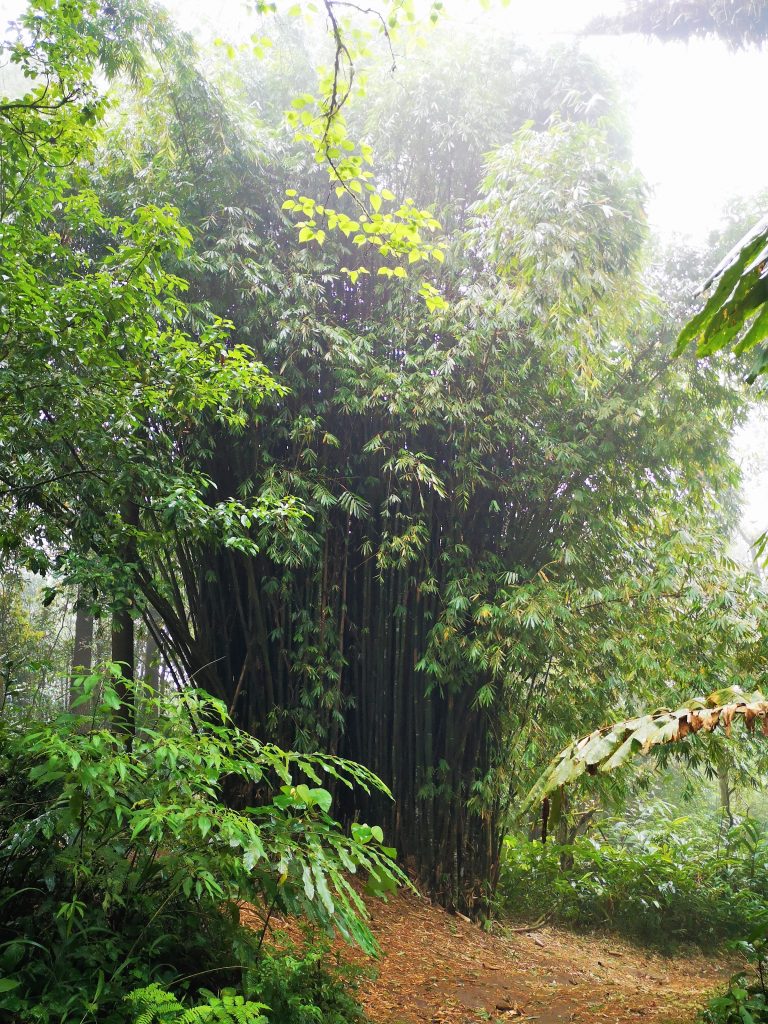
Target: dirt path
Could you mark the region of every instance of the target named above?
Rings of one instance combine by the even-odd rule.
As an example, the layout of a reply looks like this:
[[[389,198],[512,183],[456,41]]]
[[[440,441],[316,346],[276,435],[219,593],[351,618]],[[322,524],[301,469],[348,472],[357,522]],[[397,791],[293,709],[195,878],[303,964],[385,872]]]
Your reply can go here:
[[[669,959],[647,954],[617,940],[580,936],[547,926],[536,932],[503,936],[488,935],[475,926],[407,894],[400,894],[385,905],[372,905],[374,930],[384,952],[378,979],[363,988],[363,1002],[374,1024],[462,1024],[489,1019],[510,1022],[534,1020],[541,1024],[602,1022],[664,1024],[692,1022],[708,993],[729,977],[730,969],[702,956]]]
[[[534,1020],[539,1024],[692,1024],[710,992],[724,984],[734,967],[699,955],[670,959],[650,954],[615,939],[578,935],[549,926],[534,932],[504,936],[484,933],[479,927],[450,914],[409,893],[400,893],[385,903],[371,901],[373,930],[383,950],[377,979],[361,986],[361,1000],[373,1024],[474,1024],[485,1020],[508,1024]],[[361,955],[345,946],[339,952],[343,959],[362,963]]]

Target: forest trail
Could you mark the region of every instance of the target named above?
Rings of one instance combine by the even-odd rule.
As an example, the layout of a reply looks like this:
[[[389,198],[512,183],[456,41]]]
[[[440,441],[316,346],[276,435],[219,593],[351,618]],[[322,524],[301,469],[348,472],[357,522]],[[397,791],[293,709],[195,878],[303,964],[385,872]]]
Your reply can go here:
[[[370,901],[373,929],[383,951],[376,979],[361,985],[361,1001],[373,1024],[474,1024],[485,1020],[508,1024],[529,1021],[539,1024],[691,1024],[710,993],[726,982],[734,966],[699,954],[668,958],[648,952],[611,937],[578,935],[549,925],[536,931],[504,936],[484,933],[480,928],[409,893],[401,892],[386,903]],[[358,953],[336,946],[342,959],[363,963]]]

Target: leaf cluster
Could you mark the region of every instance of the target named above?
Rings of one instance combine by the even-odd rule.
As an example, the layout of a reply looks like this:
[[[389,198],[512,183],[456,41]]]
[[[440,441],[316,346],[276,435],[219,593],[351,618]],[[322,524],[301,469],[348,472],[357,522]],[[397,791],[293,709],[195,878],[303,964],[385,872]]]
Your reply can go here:
[[[703,290],[714,284],[713,290],[700,311],[688,322],[680,333],[676,347],[676,354],[680,354],[692,343],[696,343],[696,353],[700,358],[730,347],[736,357],[752,352],[752,363],[746,379],[751,383],[768,368],[768,350],[764,342],[768,332],[768,222],[765,216],[744,236],[718,266],[705,284]]]
[[[764,735],[768,735],[768,703],[761,692],[745,694],[737,687],[729,687],[693,701],[676,710],[663,709],[622,722],[605,726],[574,742],[556,758],[538,780],[526,798],[525,807],[529,808],[584,773],[612,772],[633,756],[647,754],[658,745],[678,742],[698,733],[708,734],[720,725],[729,736],[733,722],[742,719],[748,731],[754,729],[756,722],[760,721]]]

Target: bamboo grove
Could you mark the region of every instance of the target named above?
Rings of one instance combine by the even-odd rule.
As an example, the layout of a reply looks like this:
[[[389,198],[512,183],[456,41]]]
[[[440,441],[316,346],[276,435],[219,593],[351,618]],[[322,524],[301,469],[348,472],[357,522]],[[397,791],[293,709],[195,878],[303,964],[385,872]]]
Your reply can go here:
[[[93,443],[83,432],[103,420],[98,407],[86,424],[79,398],[54,420],[34,419],[1,443],[23,479],[51,479],[53,488],[30,483],[7,499],[14,518],[7,537],[34,565],[49,558],[91,607],[144,616],[179,683],[191,679],[225,702],[238,726],[290,749],[321,750],[358,761],[383,779],[395,797],[335,794],[344,817],[381,821],[407,866],[443,903],[476,915],[494,888],[504,828],[551,729],[575,732],[592,724],[597,688],[601,707],[674,685],[686,695],[696,671],[670,668],[682,649],[707,650],[715,673],[736,662],[747,678],[757,665],[759,601],[710,536],[728,515],[714,496],[736,478],[726,441],[743,408],[737,390],[705,364],[668,358],[676,324],[646,280],[649,250],[643,216],[644,187],[627,162],[627,145],[610,82],[577,51],[538,56],[512,42],[472,43],[461,52],[439,37],[436,52],[388,79],[374,59],[368,96],[350,119],[377,154],[377,172],[391,192],[435,209],[448,255],[436,280],[448,309],[431,313],[418,298],[419,265],[405,279],[369,256],[355,283],[340,269],[359,266],[352,240],[331,233],[323,245],[298,246],[284,203],[287,189],[316,196],[325,186],[322,175],[283,131],[280,118],[310,66],[299,39],[288,36],[275,56],[258,63],[241,56],[206,79],[189,40],[165,40],[162,61],[148,60],[133,91],[115,110],[92,160],[96,194],[109,217],[121,218],[148,204],[177,208],[185,233],[165,245],[157,266],[179,295],[168,318],[190,342],[183,350],[207,388],[164,405],[147,398]],[[110,250],[107,227],[80,217],[72,235],[93,260]],[[19,456],[31,435],[57,460],[40,474]],[[736,607],[745,626],[734,634],[712,626]],[[122,469],[108,484],[94,468],[116,453]],[[211,359],[195,363],[194,344]]]

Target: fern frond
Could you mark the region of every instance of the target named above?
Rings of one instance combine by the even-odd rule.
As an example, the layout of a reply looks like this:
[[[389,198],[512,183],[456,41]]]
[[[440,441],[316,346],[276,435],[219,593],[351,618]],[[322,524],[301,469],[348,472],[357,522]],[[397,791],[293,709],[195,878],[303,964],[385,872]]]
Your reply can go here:
[[[156,983],[152,983],[148,986],[128,993],[125,998],[127,1002],[133,1011],[133,1024],[173,1024],[184,1008],[174,995]]]

